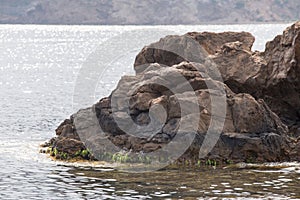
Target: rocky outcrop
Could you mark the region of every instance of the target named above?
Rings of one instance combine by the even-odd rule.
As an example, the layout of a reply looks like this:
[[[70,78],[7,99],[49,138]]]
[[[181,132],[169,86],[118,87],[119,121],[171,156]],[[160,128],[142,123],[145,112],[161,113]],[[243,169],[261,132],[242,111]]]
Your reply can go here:
[[[199,71],[192,71],[189,69],[196,68],[196,63],[181,62],[180,64],[165,68],[157,64],[155,65],[161,70],[151,70],[152,66],[136,76],[122,78],[117,89],[113,92],[111,96],[115,96],[116,91],[118,93],[115,105],[111,105],[109,98],[104,99],[95,105],[97,116],[103,131],[113,134],[115,139],[115,144],[123,149],[130,150],[148,152],[154,151],[161,148],[171,142],[176,134],[185,134],[195,131],[196,134],[194,142],[181,158],[193,158],[197,159],[199,152],[213,117],[212,108],[211,96],[214,95],[219,97],[224,95],[225,105],[224,125],[222,128],[220,138],[216,145],[206,158],[213,159],[220,161],[232,160],[237,161],[273,161],[288,160],[288,147],[287,128],[273,112],[268,107],[262,99],[257,101],[251,95],[243,93],[237,94],[233,93],[227,86],[210,78],[203,78]],[[162,105],[166,112],[165,120],[161,115],[155,117],[162,120],[162,127],[158,129],[156,124],[146,130],[143,125],[141,129],[135,128],[131,131],[130,116],[136,124],[145,125],[151,123],[151,116],[149,116],[149,110],[156,105]],[[193,87],[191,91],[186,90],[178,81],[175,72],[184,76]],[[114,119],[122,122],[130,127],[126,131],[117,128]],[[143,87],[138,87],[136,91],[128,97],[127,93],[128,88],[133,88],[141,82],[143,83]],[[118,102],[119,98],[123,99],[127,97],[130,99],[129,109],[124,108],[125,103]],[[160,86],[159,82],[163,83],[167,82],[170,89]],[[213,85],[213,88],[208,89],[206,85]],[[113,111],[118,115],[113,118]],[[181,145],[179,139],[177,146]],[[176,95],[171,92],[176,90]],[[224,93],[219,91],[224,89]],[[138,137],[134,137],[136,133]],[[122,93],[125,95],[118,95]]]
[[[267,43],[265,52],[252,52],[251,48],[255,38],[249,33],[242,32],[238,33],[231,32],[217,33],[188,33],[182,36],[168,36],[146,47],[137,55],[134,66],[136,76],[123,76],[110,96],[102,99],[90,108],[81,110],[62,123],[56,131],[58,137],[50,142],[51,147],[67,153],[84,151],[83,144],[91,150],[94,158],[102,160],[109,151],[114,155],[119,152],[140,153],[153,156],[157,152],[166,159],[189,160],[196,162],[198,160],[213,160],[219,162],[255,162],[300,160],[299,155],[299,117],[300,103],[299,98],[300,64],[300,21],[286,29],[282,35]]]
[[[168,52],[156,48],[168,44],[178,46],[175,40],[181,42],[185,40],[187,36],[196,40],[206,51],[209,58],[213,60],[220,72],[225,84],[236,93],[249,93],[257,99],[264,99],[267,104],[281,119],[286,124],[290,127],[291,134],[299,135],[300,107],[300,53],[300,21],[285,29],[282,35],[277,36],[274,40],[267,43],[266,48],[264,52],[252,52],[251,48],[255,38],[248,33],[232,33],[228,32],[222,33],[189,33],[183,36],[169,36],[160,40],[159,42],[152,44],[146,47],[137,55],[135,63],[135,69],[137,73],[143,71],[142,67],[147,63],[162,63],[167,66],[171,66],[179,63],[186,59],[173,58]],[[197,61],[198,58],[189,58],[189,61]],[[164,58],[170,58],[168,61]]]

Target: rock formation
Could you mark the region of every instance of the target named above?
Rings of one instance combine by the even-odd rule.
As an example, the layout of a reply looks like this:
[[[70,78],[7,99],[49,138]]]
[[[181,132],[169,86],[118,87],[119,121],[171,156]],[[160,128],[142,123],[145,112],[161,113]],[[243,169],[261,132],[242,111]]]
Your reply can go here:
[[[255,162],[300,160],[300,90],[300,21],[289,27],[272,41],[267,43],[265,52],[252,52],[251,48],[255,38],[249,33],[244,32],[238,33],[233,32],[215,33],[188,33],[182,36],[167,36],[159,41],[143,48],[136,58],[134,66],[136,76],[123,76],[110,96],[102,99],[90,108],[81,110],[62,123],[55,132],[59,136],[51,140],[49,146],[61,152],[66,152],[71,156],[83,150],[87,147],[91,149],[91,155],[102,155],[109,151],[143,152],[145,154],[161,150],[162,154],[170,155],[165,151],[182,152],[178,160],[184,159],[195,161],[199,160],[199,152],[205,152],[200,159],[222,162]],[[109,141],[114,145],[108,146]],[[209,140],[205,138],[218,138]]]
[[[264,99],[268,106],[280,117],[283,122],[289,126],[292,134],[299,135],[300,109],[300,76],[300,23],[298,22],[284,30],[283,35],[278,35],[274,40],[267,43],[266,48],[264,52],[252,52],[251,48],[255,38],[249,33],[232,33],[228,32],[222,33],[187,33],[186,35],[191,37],[197,41],[208,52],[209,56],[216,64],[226,85],[235,93],[248,93],[257,99]],[[138,74],[141,70],[139,67],[146,63],[162,63],[168,66],[179,63],[184,60],[171,57],[170,61],[164,58],[170,58],[169,52],[154,50],[150,46],[158,46],[164,43],[174,44],[169,40],[179,40],[185,38],[185,36],[171,36],[165,38],[158,42],[146,47],[137,55],[135,63],[135,69]]]

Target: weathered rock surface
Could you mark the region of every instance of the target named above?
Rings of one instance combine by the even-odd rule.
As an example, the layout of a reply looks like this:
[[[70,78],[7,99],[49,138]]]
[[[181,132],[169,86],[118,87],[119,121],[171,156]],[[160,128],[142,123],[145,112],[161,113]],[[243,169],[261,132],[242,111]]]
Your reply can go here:
[[[268,107],[262,99],[256,101],[251,95],[243,93],[235,94],[225,85],[209,78],[203,78],[199,71],[190,71],[191,68],[195,68],[194,63],[183,62],[177,65],[174,65],[168,68],[160,68],[160,70],[149,71],[139,74],[130,82],[128,77],[124,78],[120,81],[120,85],[124,88],[128,89],[139,83],[146,83],[128,98],[132,97],[132,103],[129,110],[124,110],[123,106],[125,103],[116,104],[114,106],[123,122],[127,124],[130,119],[124,117],[131,113],[132,120],[145,125],[150,123],[149,117],[147,117],[150,107],[160,103],[166,110],[167,118],[166,122],[161,129],[157,130],[153,127],[148,131],[144,129],[138,130],[139,135],[144,137],[135,137],[125,134],[132,132],[118,129],[116,124],[107,126],[108,122],[114,123],[112,119],[112,108],[107,106],[109,99],[104,99],[95,105],[98,119],[103,130],[116,135],[114,142],[119,147],[136,151],[150,152],[158,149],[170,142],[177,132],[180,125],[185,127],[181,130],[181,134],[197,128],[197,134],[195,142],[183,157],[186,158],[197,158],[202,143],[211,121],[211,103],[210,99],[211,95],[221,96],[225,95],[226,111],[224,125],[220,139],[215,147],[208,156],[208,158],[223,161],[227,160],[242,161],[272,161],[289,160],[288,151],[288,137],[286,137],[288,129],[272,111]],[[198,84],[193,87],[193,91],[180,90],[181,84],[177,83],[179,78],[175,78],[174,73],[175,71],[184,76],[192,86],[195,79]],[[177,91],[176,96],[164,87],[157,85],[161,82],[164,83],[168,81],[175,81],[172,83],[168,82],[169,86],[175,86],[170,90]],[[208,89],[205,83],[211,81],[215,87],[214,89]],[[198,121],[194,121],[195,116],[200,113],[200,117]],[[141,97],[145,97],[142,102],[139,98],[136,98],[137,94]],[[224,94],[219,91],[220,87],[224,89]],[[123,100],[125,96],[117,96]],[[127,91],[120,90],[126,95]],[[156,135],[151,135],[155,131]]]
[[[184,60],[189,61],[197,61],[198,58],[189,57],[179,59],[173,57],[169,60],[164,58],[170,58],[170,52],[161,50],[153,50],[155,48],[162,46],[166,43],[174,46],[167,49],[173,49],[178,47],[178,43],[185,41],[187,36],[194,39],[206,50],[207,56],[213,60],[220,72],[225,84],[235,93],[249,93],[257,99],[262,98],[267,104],[281,119],[285,124],[289,126],[292,134],[296,134],[300,125],[300,36],[300,21],[285,29],[282,35],[277,36],[274,40],[267,43],[265,52],[252,52],[251,48],[255,38],[249,33],[232,33],[228,32],[220,33],[189,33],[183,36],[168,36],[162,39],[158,42],[145,47],[136,57],[135,66],[136,73],[142,72],[146,63],[161,63],[167,66],[171,66],[179,63]]]
[[[267,43],[265,52],[252,52],[251,48],[255,38],[249,33],[242,32],[238,33],[231,32],[217,33],[188,33],[183,36],[168,36],[146,47],[137,55],[134,67],[136,71],[136,76],[123,76],[110,96],[102,99],[90,108],[81,110],[60,125],[56,131],[58,138],[52,141],[52,146],[64,152],[71,153],[83,149],[83,144],[98,155],[107,152],[129,151],[149,153],[164,149],[171,144],[171,151],[179,151],[187,137],[193,136],[191,143],[182,154],[180,159],[198,160],[199,152],[208,152],[200,159],[213,159],[221,162],[234,161],[255,162],[300,160],[299,142],[300,112],[300,21],[285,30],[282,36],[278,36],[272,41]],[[205,138],[217,138],[211,149]]]

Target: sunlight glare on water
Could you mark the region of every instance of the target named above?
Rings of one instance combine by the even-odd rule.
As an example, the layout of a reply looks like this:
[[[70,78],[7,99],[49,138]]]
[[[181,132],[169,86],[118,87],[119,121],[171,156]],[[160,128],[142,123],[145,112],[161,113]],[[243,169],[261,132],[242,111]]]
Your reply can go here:
[[[0,115],[0,152],[1,156],[0,169],[0,199],[7,199],[114,199],[118,198],[129,199],[143,199],[201,197],[209,197],[242,198],[246,197],[257,198],[267,197],[272,198],[300,198],[299,186],[300,184],[298,164],[279,170],[232,169],[215,170],[211,168],[198,171],[180,170],[166,170],[145,174],[127,174],[104,168],[94,168],[57,163],[38,153],[40,143],[54,136],[54,131],[60,122],[72,114],[72,97],[76,78],[81,66],[92,52],[102,43],[119,34],[128,32],[129,39],[131,30],[141,30],[140,38],[132,38],[132,41],[142,39],[156,29],[170,30],[171,33],[183,34],[190,31],[211,31],[215,32],[230,31],[250,31],[257,39],[252,49],[263,50],[265,42],[272,39],[275,35],[280,34],[287,24],[273,24],[271,25],[220,25],[186,26],[68,26],[0,25]],[[108,70],[99,83],[95,91],[95,101],[109,94],[116,85],[121,76],[127,74],[133,74],[134,55],[138,54],[138,50],[115,60],[112,64],[114,68]]]

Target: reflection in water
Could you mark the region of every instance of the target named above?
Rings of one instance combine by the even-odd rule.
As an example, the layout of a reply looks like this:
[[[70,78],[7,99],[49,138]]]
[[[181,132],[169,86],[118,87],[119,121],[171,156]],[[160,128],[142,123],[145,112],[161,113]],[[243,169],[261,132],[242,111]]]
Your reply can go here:
[[[290,167],[281,169],[267,170],[239,169],[222,169],[204,168],[196,170],[164,170],[148,173],[130,173],[118,172],[111,169],[79,167],[64,172],[56,171],[47,177],[58,185],[58,190],[67,191],[66,197],[74,196],[79,197],[85,197],[89,199],[96,198],[120,198],[131,197],[128,199],[144,199],[151,198],[155,199],[162,198],[184,198],[191,197],[195,198],[200,197],[241,198],[249,197],[254,198],[300,198],[300,193],[299,189],[300,181],[300,170],[299,165],[296,167]]]

